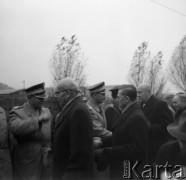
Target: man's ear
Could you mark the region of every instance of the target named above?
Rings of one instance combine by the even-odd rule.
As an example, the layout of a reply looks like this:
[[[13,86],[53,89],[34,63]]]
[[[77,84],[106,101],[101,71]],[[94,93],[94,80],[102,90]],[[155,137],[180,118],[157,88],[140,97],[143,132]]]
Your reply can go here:
[[[71,95],[71,91],[67,90],[67,97],[68,99]]]
[[[126,96],[127,104],[130,100],[129,96]]]

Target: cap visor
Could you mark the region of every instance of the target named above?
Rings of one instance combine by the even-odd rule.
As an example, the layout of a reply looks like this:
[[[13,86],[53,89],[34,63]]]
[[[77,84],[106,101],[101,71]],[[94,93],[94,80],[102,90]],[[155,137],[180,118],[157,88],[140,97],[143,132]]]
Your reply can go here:
[[[44,94],[40,95],[33,95],[37,98],[44,99],[48,97],[47,94]]]

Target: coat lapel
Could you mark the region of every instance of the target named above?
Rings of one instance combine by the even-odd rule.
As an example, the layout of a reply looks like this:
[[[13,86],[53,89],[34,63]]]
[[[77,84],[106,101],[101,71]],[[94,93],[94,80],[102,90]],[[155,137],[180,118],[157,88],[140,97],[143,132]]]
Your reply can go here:
[[[80,102],[82,102],[85,100],[79,96],[77,97],[72,101],[63,109],[62,110],[56,117],[55,122],[54,132],[64,121],[65,119],[65,117],[70,110],[74,107],[74,105]]]
[[[114,105],[114,107],[119,114],[122,114],[122,112],[120,108],[116,105]]]
[[[115,121],[117,122],[113,125],[112,129],[113,129],[118,126],[124,123],[126,119],[135,109],[139,109],[139,106],[135,103],[133,104],[126,109],[122,114],[118,120],[119,121]]]

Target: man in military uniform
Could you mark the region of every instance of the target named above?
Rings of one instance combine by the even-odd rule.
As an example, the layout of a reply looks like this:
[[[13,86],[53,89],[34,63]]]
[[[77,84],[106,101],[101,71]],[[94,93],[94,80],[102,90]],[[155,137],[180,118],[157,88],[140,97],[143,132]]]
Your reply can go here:
[[[94,137],[99,137],[102,139],[103,145],[103,146],[107,146],[109,141],[107,140],[111,139],[112,133],[112,132],[107,130],[107,124],[104,110],[103,105],[103,103],[105,99],[105,84],[104,82],[100,82],[100,83],[94,85],[88,88],[88,89],[90,93],[90,97],[87,103],[89,107],[91,114],[91,115],[93,122],[93,127]]]
[[[107,130],[107,124],[105,116],[104,108],[103,107],[103,103],[105,99],[105,84],[104,82],[100,82],[100,83],[94,85],[88,88],[88,89],[90,93],[90,97],[87,103],[89,107],[89,111],[90,110],[93,123],[94,143],[98,137],[101,139],[100,147],[99,145],[94,151],[95,159],[96,163],[94,163],[94,179],[99,180],[103,180],[109,178],[109,171],[108,167],[105,171],[101,172],[98,172],[103,168],[99,165],[102,164],[99,160],[101,155],[102,151],[101,147],[110,146],[111,144],[112,131]],[[97,166],[96,164],[97,162]]]
[[[109,90],[111,93],[112,99],[111,103],[107,105],[105,109],[105,113],[107,124],[107,129],[110,131],[112,131],[112,127],[115,121],[119,118],[122,113],[120,109],[118,104],[118,100],[117,96],[118,94],[119,86],[115,86]]]
[[[45,97],[46,99],[46,94],[44,88],[44,82],[33,86],[25,90],[28,98],[28,101],[22,106],[13,108],[10,113],[10,117],[9,122],[10,129],[14,136],[17,141],[17,143],[14,148],[13,153],[13,159],[14,171],[15,179],[20,180],[37,180],[41,179],[43,170],[47,165],[47,156],[51,149],[51,114],[49,109],[42,107]]]
[[[4,109],[0,107],[0,179],[3,180],[11,180],[12,178],[12,164],[11,159],[9,146],[8,139],[8,131],[6,117]]]

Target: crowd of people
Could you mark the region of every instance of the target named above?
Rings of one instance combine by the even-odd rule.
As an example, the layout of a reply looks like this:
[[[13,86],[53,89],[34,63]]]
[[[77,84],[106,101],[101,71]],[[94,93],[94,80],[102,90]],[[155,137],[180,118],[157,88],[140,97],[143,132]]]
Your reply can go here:
[[[182,93],[176,93],[168,103],[152,94],[149,84],[142,84],[137,87],[130,84],[119,85],[110,89],[112,100],[109,104],[104,105],[105,97],[106,96],[105,83],[101,82],[88,88],[90,95],[87,99],[74,80],[70,78],[64,78],[56,85],[55,92],[56,99],[59,103],[61,108],[59,114],[55,117],[48,108],[43,107],[44,100],[47,96],[43,83],[38,84],[26,89],[27,98],[27,102],[21,106],[14,107],[10,112],[7,118],[4,110],[0,107],[0,179],[5,180],[72,180],[111,180],[134,179],[159,179],[163,174],[171,179],[173,175],[179,175],[183,177],[186,164],[186,94]],[[162,168],[157,171],[150,172],[150,169],[158,168]],[[145,168],[149,167],[148,172]]]

